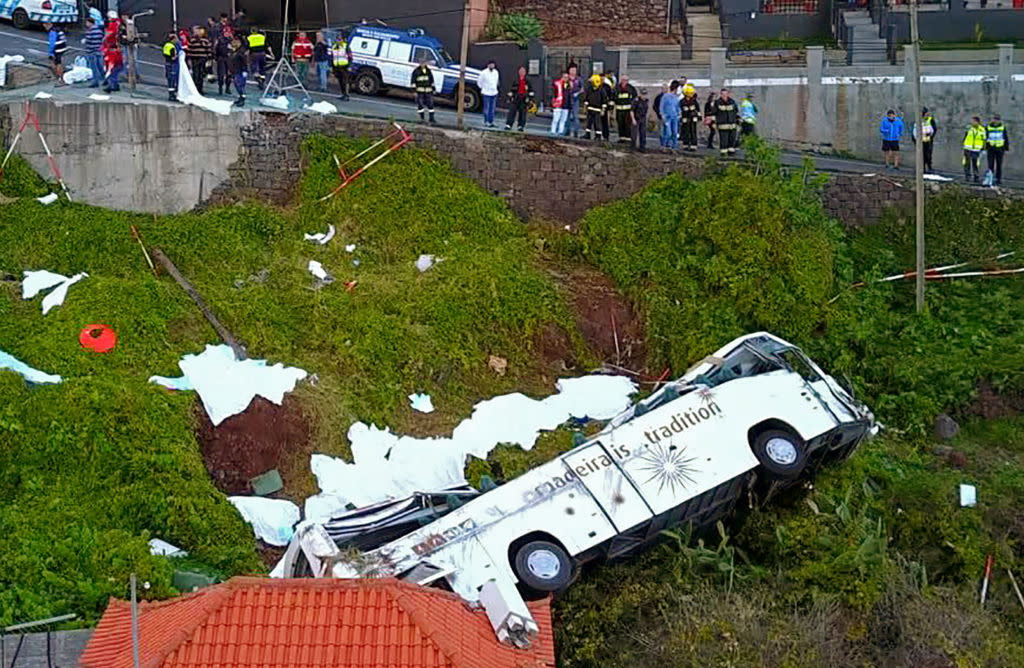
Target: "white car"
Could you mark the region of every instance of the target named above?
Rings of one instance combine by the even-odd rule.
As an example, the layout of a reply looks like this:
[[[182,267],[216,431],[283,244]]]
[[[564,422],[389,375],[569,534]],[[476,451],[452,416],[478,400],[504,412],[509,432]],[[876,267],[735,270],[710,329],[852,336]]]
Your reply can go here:
[[[62,0],[7,0],[0,3],[0,18],[11,20],[16,28],[21,29],[27,28],[31,25],[49,22],[56,24],[74,24],[78,22],[78,11],[76,3]]]
[[[824,462],[846,458],[864,438],[878,432],[872,413],[793,345],[765,332],[736,339],[671,383],[611,421],[600,433],[577,447],[499,487],[464,501],[439,519],[396,538],[344,558],[321,525],[300,524],[282,564],[286,575],[312,573],[319,576],[390,575],[424,583],[443,578],[465,599],[479,600],[487,582],[517,583],[526,594],[561,591],[571,583],[580,565],[593,558],[621,556],[656,539],[664,528],[681,523],[703,526],[723,516],[758,478],[770,486],[787,485],[811,473]]]

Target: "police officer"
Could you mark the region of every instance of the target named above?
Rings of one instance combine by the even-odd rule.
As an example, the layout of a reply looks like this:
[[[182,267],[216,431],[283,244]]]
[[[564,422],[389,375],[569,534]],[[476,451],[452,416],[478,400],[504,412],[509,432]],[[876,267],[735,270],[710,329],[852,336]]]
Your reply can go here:
[[[167,81],[168,97],[169,101],[176,101],[176,96],[178,83],[179,67],[178,60],[179,42],[176,34],[173,31],[168,34],[162,49],[162,53],[164,58],[165,76]]]
[[[349,99],[348,92],[348,70],[351,57],[351,51],[347,41],[341,33],[339,32],[331,47],[331,60],[333,73],[338,81],[341,93],[341,100],[345,101]]]
[[[247,37],[247,41],[249,56],[249,73],[255,79],[260,90],[263,89],[265,79],[264,74],[266,59],[266,35],[258,30],[252,30]]]
[[[435,125],[434,107],[433,103],[434,83],[432,72],[425,58],[420,61],[419,66],[412,72],[411,83],[415,90],[417,109],[421,122],[423,121],[425,112],[429,113],[429,122]]]
[[[995,114],[986,129],[986,144],[988,168],[993,173],[995,185],[1001,185],[1001,176],[1004,153],[1009,151],[1009,142],[1007,130],[999,114]]]
[[[976,184],[979,179],[978,173],[979,169],[978,164],[980,153],[986,146],[986,130],[981,124],[981,119],[976,115],[972,119],[972,125],[967,129],[963,142],[963,164],[965,181],[970,181],[973,170],[973,180]]]
[[[683,149],[690,152],[697,152],[697,129],[701,121],[701,104],[696,94],[695,87],[688,83],[683,86],[683,96],[679,103],[681,114],[680,118],[682,145]]]
[[[245,103],[245,98],[246,76],[249,68],[247,51],[244,47],[240,38],[236,35],[232,40],[229,53],[228,62],[229,69],[238,97],[234,103],[235,106],[244,107]]]
[[[756,120],[758,112],[758,107],[752,102],[753,92],[747,92],[746,96],[741,101],[739,107],[739,113],[741,133],[743,136],[750,135],[756,135]]]
[[[613,101],[617,124],[618,142],[631,142],[632,137],[633,105],[638,96],[636,88],[628,83],[628,76],[623,74],[615,88],[615,92]]]
[[[714,101],[713,106],[715,117],[715,125],[719,138],[719,149],[721,155],[731,155],[735,154],[738,141],[737,131],[738,107],[735,101],[730,96],[729,89],[723,88],[720,92],[720,96]]]

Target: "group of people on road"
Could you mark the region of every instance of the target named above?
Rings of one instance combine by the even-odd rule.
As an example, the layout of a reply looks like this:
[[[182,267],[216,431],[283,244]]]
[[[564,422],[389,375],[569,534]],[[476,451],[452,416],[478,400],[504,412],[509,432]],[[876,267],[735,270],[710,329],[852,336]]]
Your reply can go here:
[[[999,114],[995,113],[987,124],[983,124],[980,116],[973,116],[962,140],[964,181],[980,183],[979,165],[982,152],[986,153],[988,170],[984,177],[986,185],[1000,185],[1002,181],[1002,171],[1004,156],[1009,150],[1009,133]],[[888,109],[881,122],[880,132],[886,169],[900,170],[900,142],[906,130],[902,116],[893,109]],[[934,115],[926,108],[922,108],[920,121],[914,124],[910,133],[912,141],[922,141],[923,169],[924,173],[934,173],[933,158],[934,146],[939,127]]]
[[[675,149],[681,147],[688,152],[696,152],[699,144],[699,128],[702,124],[708,130],[707,149],[713,149],[717,133],[720,155],[734,155],[739,145],[741,136],[756,134],[756,123],[759,110],[753,101],[754,95],[750,91],[738,104],[727,88],[722,88],[716,97],[714,91],[709,92],[705,104],[701,105],[695,87],[684,79],[674,80],[665,86],[654,102],[655,112],[661,124],[661,144],[663,148]]]
[[[86,21],[86,31],[82,41],[85,52],[85,59],[91,72],[90,88],[102,88],[107,93],[120,90],[119,78],[124,69],[127,50],[135,47],[133,40],[127,29],[131,18],[126,14],[119,16],[115,10],[107,11],[106,22],[98,10],[90,6]],[[53,66],[57,81],[56,86],[65,85],[64,77],[65,67],[64,58],[69,48],[66,34],[61,27],[50,22],[43,23],[48,39],[48,56]]]

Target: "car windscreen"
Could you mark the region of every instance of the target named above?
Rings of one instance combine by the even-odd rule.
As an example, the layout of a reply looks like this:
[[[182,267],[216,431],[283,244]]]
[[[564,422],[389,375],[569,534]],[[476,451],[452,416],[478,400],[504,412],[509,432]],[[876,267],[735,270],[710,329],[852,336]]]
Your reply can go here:
[[[727,355],[715,369],[697,378],[695,382],[704,383],[712,387],[735,379],[755,376],[779,370],[784,368],[780,362],[772,357],[764,354],[754,346],[746,342]]]

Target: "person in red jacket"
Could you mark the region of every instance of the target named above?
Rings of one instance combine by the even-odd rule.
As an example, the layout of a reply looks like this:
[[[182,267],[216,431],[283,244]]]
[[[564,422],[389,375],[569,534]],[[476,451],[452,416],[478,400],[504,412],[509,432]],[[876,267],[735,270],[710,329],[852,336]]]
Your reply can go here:
[[[108,93],[119,90],[119,83],[118,79],[123,68],[124,63],[121,46],[118,42],[120,23],[119,19],[113,18],[107,24],[101,48],[105,75],[104,91]]]
[[[297,75],[301,83],[305,84],[310,62],[313,56],[313,44],[309,39],[306,32],[300,30],[292,46],[292,61],[296,64]]]

